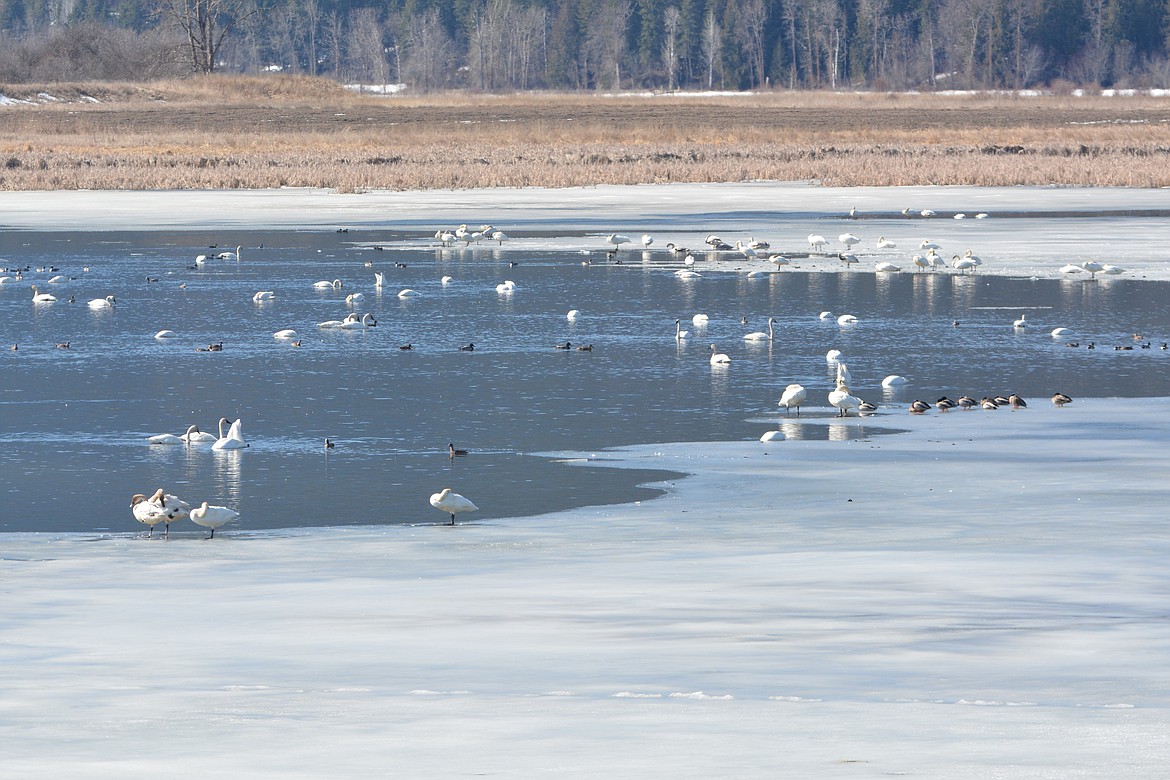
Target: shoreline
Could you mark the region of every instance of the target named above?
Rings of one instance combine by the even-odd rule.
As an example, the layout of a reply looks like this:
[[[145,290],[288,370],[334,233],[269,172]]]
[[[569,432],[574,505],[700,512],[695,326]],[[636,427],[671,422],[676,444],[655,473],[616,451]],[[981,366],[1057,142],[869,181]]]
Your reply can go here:
[[[1170,190],[1074,187],[881,187],[827,188],[800,182],[753,182],[728,184],[605,185],[557,190],[542,188],[505,188],[345,194],[315,189],[135,192],[0,192],[0,229],[14,231],[215,230],[238,238],[227,243],[246,243],[248,231],[294,229],[321,231],[338,229],[419,231],[404,247],[435,246],[433,231],[458,225],[489,223],[510,232],[507,249],[524,251],[579,250],[603,258],[608,232],[655,233],[654,255],[666,260],[666,242],[701,248],[704,235],[718,233],[729,242],[752,235],[772,240],[770,252],[793,253],[792,265],[778,270],[844,271],[835,253],[844,249],[836,240],[838,233],[855,232],[863,240],[852,251],[862,260],[853,271],[872,271],[877,261],[895,261],[905,273],[915,273],[911,259],[921,239],[939,242],[944,261],[970,248],[985,260],[977,273],[1018,277],[1087,280],[1084,272],[1070,276],[1059,269],[1066,264],[1096,259],[1126,268],[1116,279],[1170,280],[1170,262],[1161,259],[1162,225],[1170,209]],[[696,254],[708,267],[729,271],[775,270],[765,259],[747,260],[733,253]],[[809,257],[808,234],[821,232],[829,242],[824,255]],[[578,233],[581,240],[526,238],[525,233]],[[878,233],[898,239],[898,249],[878,250]],[[932,209],[936,217],[903,217],[902,208]],[[1045,206],[1041,212],[1032,208],[1042,192]],[[639,258],[639,253],[622,251],[619,256]],[[484,250],[481,246],[444,250]],[[847,217],[856,208],[860,218]]]

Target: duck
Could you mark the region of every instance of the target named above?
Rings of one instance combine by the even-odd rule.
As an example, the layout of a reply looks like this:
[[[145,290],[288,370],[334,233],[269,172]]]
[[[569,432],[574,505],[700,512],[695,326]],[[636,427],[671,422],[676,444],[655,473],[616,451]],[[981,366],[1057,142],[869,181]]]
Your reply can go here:
[[[449,443],[449,458],[461,457],[469,455],[469,450],[455,448],[454,443]]]
[[[461,351],[474,351],[475,347],[474,343],[468,343],[468,344],[460,346],[459,349]]]
[[[326,437],[324,441],[324,448],[328,450],[329,449],[335,449],[335,444],[330,438]]]
[[[567,341],[563,344],[558,344],[554,345],[556,350],[570,350],[572,347],[572,343]]]
[[[211,529],[208,539],[213,538],[216,529],[238,518],[240,513],[227,507],[210,505],[207,501],[203,501],[200,507],[190,510],[189,515],[190,519],[197,524]]]
[[[1069,396],[1063,393],[1057,392],[1051,398],[1053,404],[1060,408],[1067,404],[1071,403],[1073,399]]]
[[[471,501],[462,495],[453,492],[451,488],[444,488],[439,492],[431,495],[429,501],[430,505],[450,515],[451,520],[450,525],[455,526],[455,517],[456,513],[479,510],[477,506]]]
[[[592,344],[587,344],[585,345],[580,345],[576,347],[577,352],[578,351],[586,352],[590,352],[594,349]]]
[[[917,399],[910,403],[909,410],[911,414],[923,414],[931,408],[930,404]]]
[[[1026,408],[1027,404],[1025,400],[1017,394],[1013,393],[1008,397],[1009,403],[1013,411],[1022,408]]]
[[[407,343],[407,344],[399,346],[399,350],[404,351],[412,351],[413,347],[412,343]]]

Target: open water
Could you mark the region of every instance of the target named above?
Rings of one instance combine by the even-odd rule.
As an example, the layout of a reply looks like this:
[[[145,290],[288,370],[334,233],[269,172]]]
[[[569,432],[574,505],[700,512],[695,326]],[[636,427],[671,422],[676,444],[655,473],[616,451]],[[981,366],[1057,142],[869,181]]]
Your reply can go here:
[[[440,250],[417,236],[384,231],[249,233],[240,261],[194,258],[236,248],[233,236],[206,232],[23,232],[0,235],[0,267],[29,269],[0,291],[0,531],[140,532],[128,509],[131,494],[162,487],[194,504],[204,499],[240,510],[239,529],[446,521],[427,501],[428,495],[448,485],[480,505],[470,521],[649,498],[658,492],[640,485],[673,477],[667,473],[588,466],[578,458],[605,459],[605,448],[634,443],[754,439],[784,416],[775,404],[784,386],[797,381],[810,389],[801,427],[786,432],[806,438],[862,438],[873,434],[860,419],[836,424],[825,397],[834,382],[826,351],[840,349],[856,395],[880,404],[882,415],[901,415],[912,399],[1017,392],[1036,404],[1053,394],[1137,397],[1164,394],[1170,374],[1170,353],[1159,348],[1170,333],[1168,285],[1122,278],[1045,280],[935,274],[814,273],[786,270],[759,279],[698,266],[702,279],[680,280],[668,252],[628,252],[620,265],[574,250],[479,247]],[[248,449],[148,445],[146,436],[197,426],[214,434],[219,417],[241,418]],[[377,327],[348,330],[316,327],[354,312],[374,314]],[[767,317],[775,317],[775,338],[763,343],[744,342],[743,333],[767,329]],[[882,390],[881,378],[896,372],[912,380],[901,390]],[[708,365],[712,342],[733,359],[726,368]],[[56,296],[57,302],[33,304],[31,283]],[[113,308],[91,310],[89,300],[115,295]],[[471,451],[467,457],[448,458],[447,443]],[[835,316],[856,314],[858,324],[841,328]],[[274,339],[275,330],[296,329],[296,340]],[[1059,325],[1076,335],[1055,340],[1048,333]],[[515,292],[498,294],[496,285],[514,280]],[[276,299],[257,303],[252,296],[271,289]],[[1011,325],[1022,313],[1032,325],[1021,331]],[[697,312],[710,316],[703,329],[690,322]],[[691,335],[676,342],[676,318]],[[161,328],[176,331],[173,339],[154,339]],[[375,289],[374,272],[385,274],[386,287]],[[342,279],[341,290],[312,284]]]

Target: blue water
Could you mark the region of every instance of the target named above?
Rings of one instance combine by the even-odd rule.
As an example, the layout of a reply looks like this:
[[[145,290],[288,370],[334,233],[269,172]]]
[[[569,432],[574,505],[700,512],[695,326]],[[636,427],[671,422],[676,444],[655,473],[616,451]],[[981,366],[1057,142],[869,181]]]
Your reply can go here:
[[[787,271],[761,279],[700,269],[703,279],[679,281],[668,253],[633,254],[620,265],[566,250],[527,250],[505,247],[439,250],[415,236],[384,231],[248,233],[246,242],[221,233],[148,231],[100,233],[7,233],[0,237],[0,266],[29,268],[22,281],[0,286],[0,470],[0,531],[139,532],[129,512],[129,495],[161,486],[193,503],[204,499],[240,510],[239,528],[440,522],[446,518],[427,504],[429,494],[449,485],[482,507],[470,520],[541,513],[574,506],[631,501],[657,495],[639,484],[673,477],[665,473],[567,465],[549,453],[582,452],[604,458],[604,448],[631,443],[755,439],[781,415],[775,404],[784,385],[797,381],[810,389],[804,436],[827,439],[832,369],[823,358],[829,349],[841,349],[857,396],[883,404],[882,414],[901,415],[909,399],[1016,392],[1038,403],[1058,390],[1075,396],[1164,396],[1170,377],[1170,353],[1158,348],[1170,335],[1168,285],[1115,279],[1095,283],[928,274],[814,273]],[[214,433],[219,417],[242,418],[249,449],[235,452],[147,444],[144,437],[196,425]],[[324,331],[315,325],[351,312],[373,313],[376,328]],[[762,344],[744,343],[743,332],[767,329],[767,316],[776,318],[776,338]],[[195,267],[194,256],[233,249],[245,242],[240,262],[213,259]],[[816,316],[823,310],[855,314],[860,322],[846,329]],[[883,391],[879,381],[893,372],[913,380],[903,391]],[[733,358],[726,369],[708,365],[710,342]],[[57,296],[56,303],[32,304],[32,283]],[[93,311],[85,303],[112,294],[118,302],[111,310]],[[271,336],[283,327],[297,330],[300,348]],[[1023,312],[1034,325],[1022,333],[1010,325]],[[345,288],[317,290],[312,283],[337,278]],[[495,286],[506,279],[517,282],[514,294],[500,295]],[[1076,331],[1070,340],[1047,335],[1056,325]],[[589,352],[553,348],[563,342],[593,345]],[[73,281],[49,285],[50,265]],[[388,285],[380,294],[374,287],[374,271],[386,273]],[[853,438],[876,434],[859,423],[847,430]],[[700,311],[711,318],[703,331],[689,322]],[[253,303],[259,289],[277,293],[274,301]],[[451,461],[447,442],[472,453]],[[676,318],[692,336],[676,343]],[[179,334],[166,342],[153,338],[164,327]],[[1153,344],[1146,350],[1130,337],[1137,331]],[[355,291],[366,299],[349,307],[344,296]],[[422,295],[400,300],[403,287]],[[222,340],[223,351],[199,351]]]

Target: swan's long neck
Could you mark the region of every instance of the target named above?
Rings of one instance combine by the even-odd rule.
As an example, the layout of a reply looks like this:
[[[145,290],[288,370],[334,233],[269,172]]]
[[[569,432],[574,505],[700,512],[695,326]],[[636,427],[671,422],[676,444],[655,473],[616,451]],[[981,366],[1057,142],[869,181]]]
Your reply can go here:
[[[225,435],[224,430],[224,425],[228,422],[226,417],[221,417],[218,424],[218,428],[219,438],[223,439]]]
[[[769,318],[768,322],[768,326],[769,330],[768,329],[769,340],[773,340],[773,319]]]

